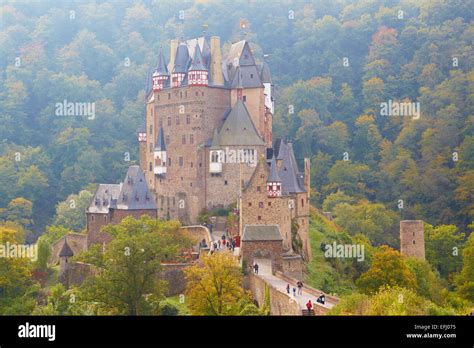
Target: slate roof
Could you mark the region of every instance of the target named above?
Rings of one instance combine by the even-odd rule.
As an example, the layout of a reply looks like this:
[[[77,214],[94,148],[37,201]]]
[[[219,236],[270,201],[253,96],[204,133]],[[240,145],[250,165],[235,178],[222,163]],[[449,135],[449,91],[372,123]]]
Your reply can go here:
[[[166,62],[165,63],[165,59],[163,56],[162,52],[160,51],[158,58],[157,67],[156,65],[155,72],[156,72],[161,75],[169,75]]]
[[[68,244],[66,240],[65,240],[63,245],[59,254],[59,257],[71,257],[75,254],[74,253]]]
[[[116,205],[117,209],[125,210],[156,209],[155,198],[148,188],[144,174],[140,167],[136,165],[129,167],[123,183],[121,189]]]
[[[155,146],[155,150],[162,151],[166,151],[165,137],[164,136],[163,127],[160,127],[158,134],[157,139]]]
[[[178,46],[176,54],[174,67],[173,69],[173,73],[187,73],[189,64],[190,62],[190,58],[188,48],[185,42],[181,42]]]
[[[271,76],[270,68],[269,68],[268,64],[264,61],[261,67],[260,74],[260,76],[262,83],[272,83]]]
[[[242,100],[238,99],[236,103],[226,118],[219,132],[219,143],[221,146],[242,145],[264,145],[263,141],[258,134],[246,107]]]
[[[299,193],[306,192],[304,188],[303,181],[302,179],[304,178],[303,174],[299,172],[292,145],[291,143],[286,143],[280,140],[278,149],[277,160],[281,160],[282,164],[278,172],[279,175],[282,181],[282,185],[283,193]]]
[[[280,232],[278,225],[245,225],[243,234],[242,241],[282,241],[283,239]]]
[[[273,156],[271,162],[270,166],[270,170],[267,182],[280,182],[282,181],[278,173],[278,170],[275,159]]]
[[[114,208],[117,200],[119,196],[121,189],[121,184],[99,184],[96,191],[94,196],[87,210],[90,213],[108,213],[110,208]]]
[[[204,71],[208,70],[204,63],[203,58],[201,52],[201,48],[200,50],[199,45],[196,45],[196,49],[195,49],[193,58],[192,63],[189,69],[189,70]]]
[[[148,188],[143,171],[136,165],[129,167],[123,183],[117,184],[99,184],[92,200],[87,210],[88,213],[108,213],[110,209],[133,210],[137,210],[141,209],[145,210],[152,209],[156,209],[155,198],[153,194]]]

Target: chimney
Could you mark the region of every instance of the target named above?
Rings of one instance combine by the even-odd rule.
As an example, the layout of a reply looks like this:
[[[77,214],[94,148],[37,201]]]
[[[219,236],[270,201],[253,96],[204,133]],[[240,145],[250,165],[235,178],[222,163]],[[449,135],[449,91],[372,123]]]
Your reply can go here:
[[[223,85],[224,83],[222,71],[222,56],[220,46],[220,37],[216,36],[212,36],[210,40],[211,56],[211,64],[210,69],[211,81],[213,85]]]
[[[174,39],[170,41],[170,60],[168,66],[168,70],[170,74],[171,74],[174,67],[175,60],[177,48],[178,48],[178,40],[176,39]]]
[[[304,158],[304,187],[307,192],[307,196],[309,199],[310,195],[310,159],[308,158]]]
[[[400,251],[402,255],[409,257],[415,257],[424,260],[425,258],[424,226],[424,222],[421,220],[404,220],[400,222]]]

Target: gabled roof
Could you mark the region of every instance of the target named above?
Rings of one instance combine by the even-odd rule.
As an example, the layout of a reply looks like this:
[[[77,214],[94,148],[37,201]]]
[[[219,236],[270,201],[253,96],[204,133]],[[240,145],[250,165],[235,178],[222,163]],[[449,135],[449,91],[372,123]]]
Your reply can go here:
[[[203,58],[201,52],[201,48],[200,50],[199,45],[196,45],[196,49],[195,50],[194,55],[191,66],[190,66],[189,70],[202,71],[208,70],[204,63]]]
[[[231,84],[231,88],[235,88],[240,89],[244,88],[242,80],[242,76],[241,74],[240,67],[237,67],[234,74],[234,77]]]
[[[163,127],[160,127],[158,134],[157,140],[155,146],[155,150],[162,151],[166,151],[165,137],[164,136]]]
[[[64,240],[64,243],[59,254],[59,257],[71,257],[75,254],[74,253],[68,244],[66,240]]]
[[[157,67],[156,65],[155,72],[153,73],[157,73],[160,75],[169,75],[166,62],[161,51],[160,52],[158,58]]]
[[[276,225],[246,225],[243,234],[242,241],[282,241],[283,239],[281,235],[279,227]]]
[[[236,103],[225,120],[223,125],[220,130],[219,135],[219,143],[221,146],[242,145],[264,145],[263,141],[258,134],[246,107],[242,100],[238,99]]]
[[[173,70],[173,73],[187,73],[190,60],[190,58],[188,48],[185,42],[181,42],[178,46]]]
[[[275,157],[272,157],[271,163],[270,166],[270,172],[268,177],[267,182],[280,182],[282,181],[278,173],[278,169],[276,164]]]
[[[282,163],[278,172],[280,177],[282,181],[282,188],[284,193],[297,193],[306,192],[302,186],[302,182],[301,178],[302,174],[299,172],[292,145],[293,144],[282,141],[281,140],[278,151],[277,160],[281,160]]]
[[[116,204],[116,209],[129,210],[141,210],[156,209],[155,198],[151,191],[148,188],[144,174],[140,167],[136,165],[129,167],[123,183],[121,191]]]

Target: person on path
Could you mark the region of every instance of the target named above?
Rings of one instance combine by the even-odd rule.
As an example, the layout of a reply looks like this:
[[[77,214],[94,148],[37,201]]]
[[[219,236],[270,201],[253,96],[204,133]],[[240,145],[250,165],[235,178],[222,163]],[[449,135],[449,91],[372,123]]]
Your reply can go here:
[[[307,304],[306,302],[306,306],[309,312],[310,311],[311,311],[313,307],[311,300],[308,300]]]
[[[303,285],[302,281],[298,281],[297,285],[298,289],[298,295],[302,295],[302,291]]]
[[[318,297],[317,302],[322,304],[323,306],[325,303],[325,297],[324,293],[320,293],[322,294]]]
[[[259,266],[257,263],[255,263],[254,268],[255,273],[258,274]]]
[[[293,295],[295,298],[296,294],[296,289],[297,288],[293,287]]]
[[[286,287],[287,292],[288,296],[290,293],[290,286],[288,283]]]
[[[236,243],[235,239],[232,239],[232,244],[231,242],[232,246],[232,251],[235,251],[235,247]]]

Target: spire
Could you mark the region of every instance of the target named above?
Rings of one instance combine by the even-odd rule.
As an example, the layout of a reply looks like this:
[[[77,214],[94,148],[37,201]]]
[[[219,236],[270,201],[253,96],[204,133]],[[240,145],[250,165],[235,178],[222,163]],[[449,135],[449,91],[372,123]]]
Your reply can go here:
[[[160,50],[158,58],[158,62],[156,67],[155,69],[155,73],[158,73],[158,75],[169,75],[167,67],[161,50]]]
[[[268,65],[264,59],[260,75],[262,83],[272,83],[270,69]]]
[[[192,62],[192,63],[189,69],[191,71],[206,71],[208,70],[205,65],[203,59],[201,52],[201,50],[198,43],[196,43],[196,47],[194,52],[194,56]]]
[[[267,182],[273,182],[271,183],[281,182],[281,179],[278,173],[278,170],[275,159],[275,156],[273,156],[271,162],[270,168],[270,172],[268,177]]]
[[[176,54],[175,62],[173,70],[173,73],[186,73],[188,69],[189,61],[189,53],[188,48],[185,42],[181,42],[178,46]]]
[[[161,126],[158,134],[157,141],[155,146],[155,150],[160,151],[166,151],[166,147],[165,142],[163,129]]]
[[[59,254],[59,257],[71,257],[75,254],[74,253],[68,244],[66,239],[65,238],[64,243]]]

